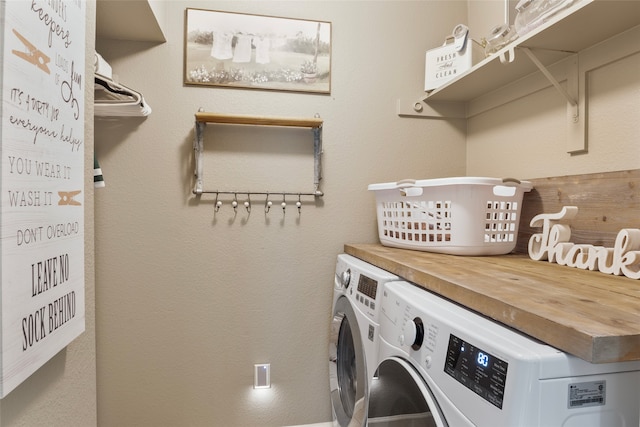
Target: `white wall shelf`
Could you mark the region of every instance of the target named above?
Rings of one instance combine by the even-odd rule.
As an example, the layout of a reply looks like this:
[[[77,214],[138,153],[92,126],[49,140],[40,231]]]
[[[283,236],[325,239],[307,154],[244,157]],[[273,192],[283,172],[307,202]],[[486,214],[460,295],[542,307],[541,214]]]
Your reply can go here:
[[[162,43],[166,42],[163,27],[165,5],[159,0],[96,0],[96,38],[101,39],[109,39],[152,42]]]
[[[540,70],[539,66],[549,67],[553,64],[640,24],[640,1],[600,0],[582,0],[560,13],[553,19],[475,65],[464,74],[436,89],[413,100],[398,100],[398,115],[407,117],[444,118],[469,117],[477,113],[470,104],[490,93],[504,87]],[[534,53],[540,64],[535,63],[520,48],[527,48]],[[500,58],[502,54],[513,61],[502,63]],[[510,58],[509,53],[514,53],[514,57]],[[444,108],[445,114],[439,113]]]

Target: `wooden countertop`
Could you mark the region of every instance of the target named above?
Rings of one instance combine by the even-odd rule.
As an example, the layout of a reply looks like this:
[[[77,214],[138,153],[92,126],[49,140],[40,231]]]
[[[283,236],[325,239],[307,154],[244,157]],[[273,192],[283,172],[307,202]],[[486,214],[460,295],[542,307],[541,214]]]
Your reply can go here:
[[[385,247],[379,244],[346,244],[345,252],[379,267],[447,298],[562,350],[593,363],[640,360],[640,281],[618,276],[607,275],[596,271],[586,271],[542,261],[535,261],[523,254],[480,257],[457,256]]]

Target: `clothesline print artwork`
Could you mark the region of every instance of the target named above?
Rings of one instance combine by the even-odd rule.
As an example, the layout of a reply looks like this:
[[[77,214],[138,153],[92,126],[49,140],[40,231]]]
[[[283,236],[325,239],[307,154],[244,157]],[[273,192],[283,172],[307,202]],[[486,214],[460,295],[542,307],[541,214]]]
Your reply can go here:
[[[184,83],[188,85],[199,85],[238,88],[318,93],[329,94],[331,90],[331,22],[305,20],[187,8],[184,53]]]

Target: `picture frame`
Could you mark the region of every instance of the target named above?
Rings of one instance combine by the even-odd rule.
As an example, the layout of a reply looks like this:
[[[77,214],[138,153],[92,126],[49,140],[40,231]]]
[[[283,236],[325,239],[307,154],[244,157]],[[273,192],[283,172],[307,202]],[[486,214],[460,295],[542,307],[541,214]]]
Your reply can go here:
[[[184,84],[188,85],[330,94],[331,88],[331,22],[287,18],[191,8],[185,10],[184,62]]]

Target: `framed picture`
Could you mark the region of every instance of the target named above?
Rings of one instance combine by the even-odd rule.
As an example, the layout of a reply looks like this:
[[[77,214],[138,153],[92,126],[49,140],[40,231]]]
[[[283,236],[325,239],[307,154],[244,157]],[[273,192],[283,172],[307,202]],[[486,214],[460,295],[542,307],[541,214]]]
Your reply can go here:
[[[186,17],[184,53],[184,84],[251,89],[320,93],[329,95],[331,88],[331,23],[326,22],[186,8]]]

